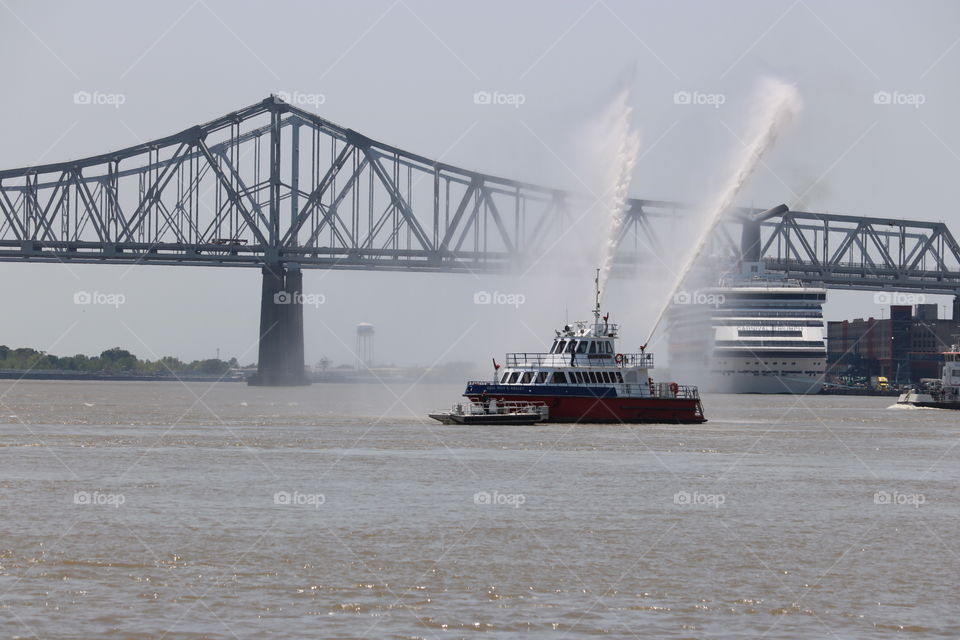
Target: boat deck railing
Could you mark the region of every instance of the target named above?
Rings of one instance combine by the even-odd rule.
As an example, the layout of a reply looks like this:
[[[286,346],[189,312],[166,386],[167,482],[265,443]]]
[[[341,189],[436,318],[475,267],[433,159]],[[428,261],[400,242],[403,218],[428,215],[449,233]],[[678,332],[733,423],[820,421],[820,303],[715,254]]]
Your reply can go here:
[[[495,400],[492,404],[489,400],[485,403],[480,401],[460,402],[455,404],[452,408],[452,412],[458,415],[507,415],[512,414],[535,413],[539,414],[545,418],[548,410],[546,404],[541,401],[517,401]]]
[[[653,354],[641,353],[613,354],[555,353],[507,353],[506,358],[506,366],[513,368],[542,367],[569,367],[586,368],[635,367],[654,368]]]

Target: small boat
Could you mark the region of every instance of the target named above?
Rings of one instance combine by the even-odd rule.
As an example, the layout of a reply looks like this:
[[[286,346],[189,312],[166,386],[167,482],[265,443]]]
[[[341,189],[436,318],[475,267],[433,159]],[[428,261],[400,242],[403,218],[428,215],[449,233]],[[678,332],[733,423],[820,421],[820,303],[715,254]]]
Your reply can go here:
[[[944,409],[960,409],[960,346],[954,344],[949,351],[944,352],[944,362],[940,379],[931,380],[910,389],[899,396],[897,404],[920,407]]]
[[[429,414],[430,417],[445,424],[484,425],[528,425],[547,420],[549,415],[548,409],[544,403],[534,402],[499,401],[493,398],[456,404],[450,411]]]
[[[508,353],[503,369],[494,361],[495,378],[491,381],[468,381],[463,395],[473,403],[492,398],[499,404],[505,402],[534,402],[544,405],[548,412],[546,419],[551,422],[614,423],[702,423],[706,421],[697,387],[670,382],[655,382],[650,374],[653,367],[653,355],[640,346],[640,353],[620,353],[616,346],[620,328],[609,320],[609,313],[601,316],[599,276],[596,281],[596,299],[592,322],[580,321],[556,331],[549,351],[545,353]]]

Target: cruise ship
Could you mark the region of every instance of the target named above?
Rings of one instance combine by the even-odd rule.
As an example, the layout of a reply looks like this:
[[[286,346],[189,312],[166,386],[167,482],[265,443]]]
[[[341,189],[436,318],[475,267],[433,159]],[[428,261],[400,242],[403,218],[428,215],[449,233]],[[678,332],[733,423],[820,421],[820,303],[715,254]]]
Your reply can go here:
[[[761,264],[748,263],[740,273],[724,278],[719,286],[701,290],[685,296],[678,294],[670,314],[670,354],[671,370],[688,377],[707,390],[720,393],[811,394],[820,392],[826,366],[826,352],[822,306],[826,299],[825,288],[805,286],[798,281],[764,272]]]

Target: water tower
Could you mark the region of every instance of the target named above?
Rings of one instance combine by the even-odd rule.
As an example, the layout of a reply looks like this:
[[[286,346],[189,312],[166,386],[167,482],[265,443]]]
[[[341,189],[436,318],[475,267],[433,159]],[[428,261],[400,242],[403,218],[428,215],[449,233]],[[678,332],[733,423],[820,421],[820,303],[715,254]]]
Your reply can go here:
[[[356,352],[358,359],[358,368],[369,368],[373,366],[374,352],[374,328],[372,324],[368,323],[359,323],[356,330],[357,338]]]

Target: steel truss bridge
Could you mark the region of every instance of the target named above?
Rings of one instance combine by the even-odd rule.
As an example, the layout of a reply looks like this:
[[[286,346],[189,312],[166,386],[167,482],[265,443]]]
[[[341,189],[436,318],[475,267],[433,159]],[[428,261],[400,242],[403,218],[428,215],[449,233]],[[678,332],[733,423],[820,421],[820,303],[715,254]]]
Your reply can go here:
[[[534,260],[595,202],[582,194],[467,170],[385,144],[271,97],[259,103],[164,138],[81,160],[0,171],[0,261],[258,267],[263,275],[259,372],[253,384],[304,384],[302,308],[299,302],[303,268],[475,272],[512,270]],[[960,293],[960,246],[943,223],[779,210],[737,210],[718,226],[711,240],[710,254],[723,260],[762,260],[766,269],[837,288],[908,290],[955,294]],[[692,214],[687,204],[634,198],[630,203],[618,242],[618,265],[649,263],[674,229]]]

